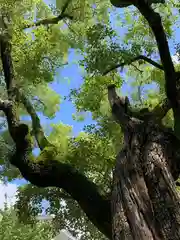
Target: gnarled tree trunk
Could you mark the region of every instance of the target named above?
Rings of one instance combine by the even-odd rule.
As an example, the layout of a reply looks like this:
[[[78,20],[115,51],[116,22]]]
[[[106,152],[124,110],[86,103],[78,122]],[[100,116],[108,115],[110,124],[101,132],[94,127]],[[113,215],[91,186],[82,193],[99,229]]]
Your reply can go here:
[[[156,67],[164,71],[166,95],[169,102],[169,107],[167,102],[156,107],[152,112],[140,117],[134,116],[132,112],[128,112],[128,102],[117,96],[112,86],[108,87],[109,99],[112,109],[113,114],[124,132],[125,144],[123,151],[117,156],[117,160],[114,172],[114,179],[112,195],[112,212],[113,234],[113,240],[135,239],[140,240],[151,239],[180,240],[180,199],[175,188],[175,180],[177,180],[179,174],[180,146],[180,113],[179,76],[179,72],[176,73],[170,53],[165,31],[164,31],[160,15],[154,11],[148,1],[143,0],[129,1],[135,5],[147,21],[155,37],[162,65],[160,65],[148,58],[143,59]],[[174,115],[174,133],[162,127],[161,121],[171,107]],[[125,0],[119,0],[118,5],[111,1],[115,7],[120,7],[128,1]],[[139,58],[135,57],[130,63]],[[178,140],[174,135],[175,132]]]
[[[144,240],[151,239],[155,240],[159,239],[169,240],[171,239],[176,240],[180,240],[180,199],[175,189],[174,177],[176,179],[179,173],[175,171],[180,167],[175,165],[180,161],[180,143],[172,133],[150,122],[134,123],[133,131],[129,130],[125,134],[126,143],[124,148],[117,157],[117,160],[114,172],[114,179],[112,197],[112,210],[113,232],[113,240],[131,240]]]
[[[174,127],[176,133],[180,139],[180,101],[179,88],[177,88],[177,81],[180,77],[180,73],[175,71],[171,57],[166,37],[161,21],[160,15],[154,11],[148,3],[144,0],[137,0],[133,2],[148,22],[155,36],[159,52],[162,65],[157,63],[145,56],[136,56],[128,62],[118,63],[118,65],[105,72],[104,75],[113,69],[140,60],[146,61],[163,71],[165,76],[165,83],[167,99],[161,104],[156,106],[153,111],[143,115],[142,112],[135,112],[130,110],[127,97],[125,100],[116,95],[114,86],[109,86],[108,91],[109,101],[114,115],[117,121],[121,126],[124,133],[125,144],[123,149],[118,156],[114,172],[114,178],[110,212],[110,201],[105,196],[100,194],[96,185],[84,175],[76,170],[72,165],[61,162],[57,159],[55,146],[49,143],[44,134],[38,117],[31,104],[17,87],[14,74],[11,53],[11,43],[10,38],[0,35],[1,58],[6,85],[8,98],[7,100],[0,99],[0,108],[6,116],[10,133],[15,143],[15,150],[11,157],[10,162],[20,170],[24,178],[39,187],[46,187],[53,186],[61,188],[77,201],[88,217],[100,231],[106,235],[109,239],[118,240],[144,240],[148,239],[175,240],[180,240],[180,207],[179,198],[175,188],[175,181],[178,177],[180,172],[180,141],[176,138],[172,132],[164,128],[160,123],[162,119],[172,107],[175,122]],[[31,153],[32,151],[31,134],[27,125],[21,123],[16,111],[19,100],[20,99],[31,117],[34,134],[42,153],[39,159],[33,159]],[[47,152],[49,147],[51,151]],[[40,21],[41,24],[45,21]]]

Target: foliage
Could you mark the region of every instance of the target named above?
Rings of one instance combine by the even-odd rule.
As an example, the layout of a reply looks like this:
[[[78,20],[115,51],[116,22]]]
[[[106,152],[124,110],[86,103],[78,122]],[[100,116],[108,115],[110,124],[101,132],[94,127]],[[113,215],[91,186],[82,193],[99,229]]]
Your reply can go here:
[[[107,86],[113,83],[119,88],[119,92],[123,92],[124,87],[130,89],[127,94],[134,106],[138,108],[147,107],[151,110],[156,104],[165,97],[163,72],[142,61],[134,63],[112,71],[108,76],[102,75],[105,71],[119,63],[125,62],[134,57],[142,54],[157,59],[157,49],[153,36],[144,19],[134,8],[125,10],[117,14],[112,8],[109,0],[100,1],[78,0],[70,2],[66,13],[73,16],[73,20],[66,19],[55,25],[42,26],[24,29],[27,25],[44,18],[51,17],[60,13],[65,1],[56,0],[56,7],[49,7],[41,0],[19,0],[0,1],[0,8],[7,8],[12,18],[11,30],[12,34],[12,54],[17,85],[30,100],[35,110],[52,120],[61,105],[61,96],[49,86],[54,80],[55,75],[68,60],[68,53],[72,47],[84,58],[75,64],[84,68],[83,83],[79,89],[72,89],[69,97],[75,106],[78,113],[91,112],[96,123],[85,126],[84,131],[74,137],[70,126],[60,123],[51,125],[51,132],[47,138],[56,148],[55,153],[53,149],[44,149],[37,159],[42,159],[48,154],[56,154],[58,161],[69,163],[87,176],[98,185],[100,192],[108,197],[111,186],[113,168],[116,154],[123,145],[121,129],[112,117],[107,99]],[[50,203],[46,213],[52,213],[56,215],[53,226],[56,230],[66,227],[76,235],[82,235],[81,239],[105,239],[87,219],[75,202],[66,194],[60,190],[55,188],[40,189],[28,184],[23,187],[19,188],[17,206],[20,216],[24,221],[42,211],[41,203],[44,198]],[[7,160],[13,149],[13,142],[6,130],[6,124],[1,132],[0,145],[0,163],[2,167],[1,178],[8,177],[9,181],[20,177],[18,170],[9,166]],[[179,10],[180,6],[175,2],[169,1],[166,5],[156,7],[156,11],[160,12],[163,19],[163,24],[169,39],[172,40],[175,34],[173,30],[175,25],[178,21],[178,15],[173,14],[172,8]],[[6,215],[2,229],[9,224],[14,235],[14,225],[18,234],[22,228],[22,238],[31,233],[38,237],[37,228],[31,229],[22,225],[17,225],[14,216],[9,223]],[[170,111],[164,120],[164,124],[172,128],[173,119]],[[1,98],[6,98],[4,89],[5,84],[2,77],[0,87]],[[21,105],[20,114],[27,116],[26,109]],[[10,239],[10,235],[6,235],[6,239]],[[151,89],[153,82],[156,87]],[[178,63],[175,68],[179,69]],[[142,88],[139,94],[139,87]],[[179,48],[177,43],[177,53]]]
[[[35,216],[42,211],[40,202],[45,199],[50,203],[46,211],[47,214],[54,214],[55,218],[52,221],[52,225],[53,231],[57,233],[61,229],[68,229],[73,235],[77,236],[81,236],[81,239],[106,239],[102,234],[98,232],[91,222],[90,222],[82,211],[77,204],[70,197],[70,196],[65,193],[61,190],[57,188],[50,188],[42,189],[36,187],[29,184],[19,189],[19,199],[18,204],[21,204],[20,208],[22,212],[19,212],[20,220],[27,224],[27,222],[32,223]],[[19,207],[17,204],[17,208]]]
[[[54,235],[51,226],[48,222],[37,222],[33,224],[35,225],[29,225],[31,224],[26,225],[22,223],[20,223],[16,214],[16,212],[12,207],[11,209],[7,209],[1,212],[0,216],[1,216],[0,236],[0,240],[10,240],[8,239],[14,240],[18,239],[19,240],[29,240],[31,239],[38,240],[42,239],[47,240],[51,239]]]

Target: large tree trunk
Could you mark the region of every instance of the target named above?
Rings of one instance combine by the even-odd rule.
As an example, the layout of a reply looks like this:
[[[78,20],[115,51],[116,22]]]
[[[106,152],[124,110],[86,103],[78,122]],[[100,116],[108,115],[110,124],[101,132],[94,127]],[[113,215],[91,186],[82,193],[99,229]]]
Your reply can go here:
[[[124,148],[117,157],[117,160],[114,172],[114,178],[112,196],[112,210],[113,232],[113,239],[116,240],[132,240],[158,239],[165,240],[180,240],[180,199],[176,191],[174,179],[177,178],[178,174],[175,170],[180,168],[177,164],[180,157],[180,144],[176,137],[170,132],[150,122],[136,124],[133,131],[126,131],[125,136],[125,144]]]
[[[171,107],[172,108],[174,117],[174,128],[176,135],[180,140],[180,126],[179,128],[180,115],[179,72],[176,72],[172,60],[166,35],[162,23],[160,14],[153,10],[146,0],[137,0],[130,3],[135,5],[147,21],[155,37],[159,53],[162,66],[157,65],[154,61],[144,60],[164,71],[166,96],[170,104],[170,108],[166,105],[155,108],[149,116],[136,119],[143,120],[134,124],[132,114],[128,114],[128,102],[118,98],[111,85],[108,90],[108,97],[114,116],[124,132],[125,138],[125,146],[122,152],[117,156],[117,160],[114,172],[114,184],[112,194],[112,210],[113,232],[113,239],[136,239],[134,240],[149,239],[180,240],[180,207],[179,196],[175,189],[175,184],[174,180],[178,178],[180,151],[178,147],[180,147],[180,143],[174,135],[156,124],[161,121]],[[118,7],[112,0],[113,6]],[[120,8],[123,5],[119,4]]]

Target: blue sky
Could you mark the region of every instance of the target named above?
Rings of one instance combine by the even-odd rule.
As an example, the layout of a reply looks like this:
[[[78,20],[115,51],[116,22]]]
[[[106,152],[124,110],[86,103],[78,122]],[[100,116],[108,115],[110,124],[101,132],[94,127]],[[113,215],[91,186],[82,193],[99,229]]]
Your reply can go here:
[[[76,58],[77,60],[77,56],[73,50],[70,50],[68,58],[68,65],[63,68],[60,72],[59,77],[60,79],[55,79],[55,81],[51,84],[53,89],[57,91],[61,96],[67,96],[69,93],[70,89],[79,87],[81,85],[82,81],[81,71],[77,64],[74,63]],[[58,112],[57,113],[55,118],[51,120],[49,120],[45,117],[41,115],[41,123],[46,125],[46,124],[63,122],[65,124],[72,125],[73,127],[73,132],[75,135],[79,132],[83,130],[84,125],[92,123],[92,119],[90,113],[86,116],[85,121],[81,122],[74,121],[72,117],[72,114],[76,112],[75,108],[72,103],[67,100],[66,100],[61,103],[60,107],[60,111]],[[130,85],[126,84],[127,85],[124,85],[122,90],[124,94],[126,94],[131,91],[131,89]],[[16,180],[12,183],[19,185],[20,185],[26,182],[23,180]],[[174,54],[173,45],[173,39],[170,43],[172,54]],[[178,37],[180,33],[180,30],[176,30],[176,37]],[[55,1],[48,0],[44,1],[49,4],[54,2]],[[70,79],[70,81],[65,81],[65,77],[66,78]],[[121,29],[121,31],[121,36],[123,33]]]
[[[80,56],[77,55],[73,49],[72,48],[69,52],[68,61],[68,65],[59,70],[59,72],[58,77],[55,77],[54,81],[51,85],[52,88],[63,97],[68,95],[71,89],[76,88],[78,88],[82,83],[83,79],[82,77],[81,70],[76,62]],[[60,105],[60,111],[56,113],[56,114],[55,118],[51,119],[51,120],[46,117],[40,114],[41,124],[46,125],[48,125],[52,123],[58,123],[60,122],[73,126],[73,134],[76,135],[81,131],[82,131],[84,126],[88,124],[91,124],[93,121],[91,117],[91,113],[87,113],[86,116],[85,120],[82,122],[73,121],[72,114],[76,112],[75,108],[71,102],[67,100],[64,100]],[[18,185],[20,185],[26,183],[26,181],[22,179],[18,179],[13,181],[11,182]],[[130,91],[131,87],[127,84],[123,86],[123,90],[124,94]],[[48,4],[54,4],[55,0],[46,0],[44,1]],[[39,151],[36,148],[35,152],[37,155]],[[69,81],[65,80],[67,79],[71,80]]]

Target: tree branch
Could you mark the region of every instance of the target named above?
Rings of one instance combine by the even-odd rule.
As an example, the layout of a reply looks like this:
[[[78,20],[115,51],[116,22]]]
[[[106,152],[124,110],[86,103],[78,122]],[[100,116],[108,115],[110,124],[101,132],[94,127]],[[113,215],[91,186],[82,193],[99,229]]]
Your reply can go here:
[[[157,120],[161,120],[166,116],[167,112],[171,109],[171,105],[169,100],[166,98],[161,101],[163,102],[161,102],[157,105],[156,106],[152,111],[153,112],[151,112],[155,119]]]
[[[113,66],[104,72],[103,75],[107,75],[110,72],[120,67],[122,67],[126,65],[129,65],[136,61],[143,60],[146,62],[150,63],[150,64],[159,69],[164,71],[164,70],[163,66],[154,61],[147,57],[142,55],[140,55],[138,56],[133,58],[126,62],[120,63],[114,66]]]
[[[21,124],[18,116],[17,115],[17,107],[16,103],[18,95],[17,89],[15,87],[15,83],[12,59],[11,54],[11,46],[9,41],[5,37],[1,36],[0,37],[1,57],[9,101],[13,104],[8,106],[2,101],[1,108],[5,112],[8,123],[9,132],[15,143],[15,150],[10,159],[11,164],[18,168],[24,178],[33,184],[39,187],[49,187],[53,186],[61,188],[69,194],[77,201],[88,217],[100,231],[106,235],[111,240],[111,215],[110,202],[105,199],[105,197],[100,195],[96,185],[92,182],[84,175],[79,172],[69,164],[62,163],[57,160],[56,151],[56,147],[48,145],[41,153],[38,159],[33,159],[32,150],[33,146],[32,144],[28,126],[25,124]],[[33,124],[37,123],[38,128],[41,127],[38,119],[26,98],[25,98],[20,94],[29,112],[31,112]]]
[[[160,123],[162,119],[166,116],[167,112],[171,109],[171,105],[168,99],[166,98],[156,105],[153,110],[150,111],[148,108],[145,108],[141,109],[138,111],[131,109],[130,112],[131,116],[135,118],[137,118],[144,121],[154,120],[152,121]]]
[[[80,173],[70,165],[66,164],[54,159],[50,159],[50,155],[46,158],[43,159],[43,151],[42,154],[42,161],[36,161],[29,160],[24,158],[24,154],[22,154],[22,151],[16,151],[16,153],[11,160],[11,163],[17,167],[18,167],[24,178],[31,182],[33,184],[39,187],[50,187],[55,186],[64,189],[72,198],[76,200],[89,219],[96,227],[110,239],[111,239],[111,216],[110,201],[107,201],[104,197],[100,195],[95,184],[87,179],[84,175]]]
[[[29,24],[24,26],[23,29],[25,29],[37,26],[44,25],[58,24],[59,22],[60,21],[66,18],[70,19],[71,21],[73,18],[73,17],[67,14],[60,14],[60,15],[56,17],[43,19],[38,21],[34,23]]]
[[[134,125],[139,119],[132,119],[132,117],[130,113],[130,105],[128,97],[122,98],[124,97],[119,97],[116,93],[115,89],[115,85],[112,85],[108,86],[108,98],[112,111],[113,115],[114,115],[116,120],[120,125],[124,132],[128,130],[129,131],[131,131],[133,129]]]
[[[69,165],[61,163],[58,161],[54,160],[52,155],[48,153],[48,163],[43,161],[38,164],[33,163],[18,167],[24,177],[33,184],[39,187],[43,187],[54,186],[62,188],[74,198],[85,212],[88,217],[104,234],[110,238],[111,230],[110,201],[107,201],[105,197],[103,197],[99,194],[95,184],[89,181],[85,176],[81,174]],[[54,148],[48,141],[45,136],[38,117],[30,102],[28,100],[21,92],[20,97],[24,105],[31,117],[36,138],[38,142],[41,149],[50,146]],[[102,205],[102,209],[99,209],[100,205],[100,201]],[[19,155],[15,158],[21,159],[22,159]],[[52,154],[56,151],[52,150]],[[102,212],[106,211],[106,215]],[[15,159],[11,162],[16,162]],[[27,171],[24,171],[26,167]],[[20,169],[22,167],[22,172]],[[43,157],[43,150],[42,155]],[[43,158],[46,159],[47,157]],[[104,207],[107,209],[105,210]]]
[[[179,108],[178,103],[178,96],[176,86],[176,76],[175,71],[168,44],[167,40],[166,35],[163,28],[161,19],[160,15],[153,10],[144,0],[137,0],[134,5],[138,8],[141,13],[145,18],[148,21],[149,25],[153,32],[156,40],[161,60],[165,74],[165,84],[166,92],[167,96],[171,103],[174,110],[178,108]]]
[[[42,128],[41,123],[40,125],[40,120],[30,101],[28,99],[22,92],[23,91],[19,91],[20,98],[27,111],[31,117],[32,122],[33,132],[37,141],[39,148],[42,150],[46,147],[50,145],[51,145],[47,139]]]
[[[67,0],[62,9],[61,14],[60,14],[56,17],[43,19],[38,21],[34,23],[29,24],[23,27],[23,29],[24,29],[36,26],[45,25],[54,24],[58,24],[58,22],[66,18],[71,19],[69,20],[73,20],[73,16],[69,16],[71,15],[65,13],[66,9],[68,8],[69,4],[71,1],[72,0]]]
[[[8,100],[4,100],[0,99],[0,110],[5,111],[3,112],[10,111],[8,110],[12,108],[12,102]]]
[[[171,105],[169,100],[167,98],[163,100],[158,104],[155,107],[151,112],[148,108],[145,108],[141,109],[138,111],[133,109],[130,105],[129,101],[127,97],[123,98],[118,96],[116,93],[115,89],[115,85],[110,85],[108,88],[108,98],[112,111],[112,112],[116,119],[124,131],[128,128],[128,130],[131,130],[129,129],[135,125],[132,125],[136,122],[135,119],[142,121],[147,121],[152,120],[156,122],[161,122],[162,119],[166,116],[167,112],[171,109]]]
[[[29,181],[33,184],[39,187],[51,187],[53,186],[61,188],[69,194],[72,198],[76,200],[89,219],[93,222],[96,227],[110,239],[111,239],[111,218],[110,201],[107,201],[106,198],[100,195],[96,186],[93,182],[89,181],[87,177],[82,174],[72,167],[71,165],[62,163],[56,159],[56,150],[54,146],[49,146],[47,150],[46,147],[41,153],[38,159],[34,160],[32,159],[31,154],[32,148],[28,137],[27,139],[28,131],[24,135],[20,128],[18,128],[18,131],[14,140],[16,144],[16,151],[10,160],[11,164],[12,164],[18,168],[25,179]],[[33,109],[27,110],[29,111]]]
[[[10,133],[13,139],[15,138],[17,128],[19,125],[19,117],[17,116],[16,109],[16,92],[14,87],[15,85],[14,72],[12,60],[11,55],[11,48],[12,48],[10,40],[11,40],[11,37],[9,33],[8,24],[4,19],[9,20],[8,15],[9,14],[3,12],[0,18],[3,28],[1,32],[5,34],[0,34],[0,50],[1,58],[5,80],[7,90],[8,98],[8,99],[11,103],[8,108],[4,109],[4,112],[7,118],[8,125]]]

